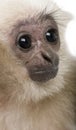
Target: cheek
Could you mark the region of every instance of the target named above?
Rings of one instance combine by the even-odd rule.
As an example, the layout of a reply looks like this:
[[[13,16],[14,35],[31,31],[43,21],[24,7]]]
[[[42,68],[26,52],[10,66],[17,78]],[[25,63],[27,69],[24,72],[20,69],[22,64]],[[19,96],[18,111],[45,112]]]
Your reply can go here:
[[[34,54],[34,51],[33,53],[34,50],[32,50],[27,52],[25,51],[26,52],[21,51],[18,47],[17,49],[17,46],[13,46],[12,48],[14,55],[18,58],[20,59],[18,60],[22,60],[20,61],[24,63],[25,66],[27,62],[28,63],[30,60],[30,58],[31,60]]]

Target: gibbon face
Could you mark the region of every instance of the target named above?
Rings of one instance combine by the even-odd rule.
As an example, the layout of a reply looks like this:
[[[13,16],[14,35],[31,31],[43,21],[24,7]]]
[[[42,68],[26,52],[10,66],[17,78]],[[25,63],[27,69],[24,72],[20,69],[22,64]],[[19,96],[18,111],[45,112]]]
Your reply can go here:
[[[17,27],[16,25],[11,35],[12,41],[13,41],[12,46],[14,52],[16,56],[24,62],[23,64],[27,69],[29,76],[33,81],[37,82],[45,82],[52,79],[53,78],[55,78],[57,74],[59,61],[59,57],[58,57],[57,53],[60,47],[59,35],[57,26],[54,20],[48,15],[41,15],[43,16],[39,16],[38,19],[34,18],[34,17],[28,20],[22,21],[24,22],[20,21],[19,25],[17,22]]]

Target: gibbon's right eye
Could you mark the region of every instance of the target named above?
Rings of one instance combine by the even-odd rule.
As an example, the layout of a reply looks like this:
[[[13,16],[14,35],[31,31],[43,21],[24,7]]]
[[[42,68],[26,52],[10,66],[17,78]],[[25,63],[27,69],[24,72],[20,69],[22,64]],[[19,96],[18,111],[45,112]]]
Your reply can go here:
[[[18,46],[22,49],[26,50],[30,48],[31,48],[32,44],[31,37],[29,34],[22,34],[17,37],[17,41],[16,41]]]

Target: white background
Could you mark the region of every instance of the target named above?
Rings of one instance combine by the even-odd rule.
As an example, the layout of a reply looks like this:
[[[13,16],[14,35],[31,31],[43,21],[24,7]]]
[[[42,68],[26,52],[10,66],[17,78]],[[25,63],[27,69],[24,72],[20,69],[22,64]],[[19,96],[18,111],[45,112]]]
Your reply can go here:
[[[72,55],[76,56],[76,0],[55,0],[56,2],[60,7],[61,8],[64,10],[65,10],[72,13],[70,14],[73,14],[74,18],[69,24],[67,28],[66,34],[66,38],[70,52],[72,53]]]

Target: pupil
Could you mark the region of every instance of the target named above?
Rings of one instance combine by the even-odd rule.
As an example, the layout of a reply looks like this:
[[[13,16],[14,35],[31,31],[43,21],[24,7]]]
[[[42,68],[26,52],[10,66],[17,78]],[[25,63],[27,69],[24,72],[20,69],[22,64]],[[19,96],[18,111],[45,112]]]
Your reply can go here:
[[[29,35],[24,35],[20,37],[18,43],[21,48],[26,49],[30,48],[31,46],[31,39]]]
[[[58,37],[57,32],[57,30],[55,29],[52,29],[48,30],[46,34],[46,38],[48,42],[56,42]]]

